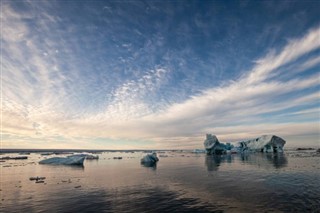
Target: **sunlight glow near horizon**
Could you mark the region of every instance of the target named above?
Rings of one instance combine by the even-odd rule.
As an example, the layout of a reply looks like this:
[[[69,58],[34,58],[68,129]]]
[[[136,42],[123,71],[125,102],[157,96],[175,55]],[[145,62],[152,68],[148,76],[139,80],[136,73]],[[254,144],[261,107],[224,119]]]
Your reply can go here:
[[[297,1],[284,2],[270,1],[255,2],[189,1],[154,1],[145,3],[141,1],[117,2],[61,1],[49,2],[23,1],[1,1],[1,31],[2,135],[1,148],[8,148],[158,149],[185,149],[202,148],[206,133],[214,133],[221,141],[230,142],[257,137],[263,134],[274,134],[284,138],[287,142],[286,146],[320,146],[320,141],[320,55],[320,20],[317,13],[320,6],[320,2],[312,1],[301,2]]]

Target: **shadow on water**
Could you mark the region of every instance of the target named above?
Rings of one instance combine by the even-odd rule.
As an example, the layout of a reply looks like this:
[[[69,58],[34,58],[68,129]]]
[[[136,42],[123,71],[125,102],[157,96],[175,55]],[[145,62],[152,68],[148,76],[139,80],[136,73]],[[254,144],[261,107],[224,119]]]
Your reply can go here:
[[[287,166],[288,162],[287,158],[286,157],[283,153],[240,153],[242,154],[234,155],[207,155],[205,159],[205,164],[207,168],[208,171],[218,171],[219,168],[222,164],[227,163],[233,163],[235,159],[239,159],[242,162],[246,164],[255,165],[259,167],[269,168],[271,166],[278,169]]]

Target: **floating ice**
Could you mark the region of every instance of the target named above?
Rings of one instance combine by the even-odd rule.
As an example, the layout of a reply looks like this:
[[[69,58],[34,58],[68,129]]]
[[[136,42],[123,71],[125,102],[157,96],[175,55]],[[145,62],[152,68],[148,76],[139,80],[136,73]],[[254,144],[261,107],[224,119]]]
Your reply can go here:
[[[237,143],[238,145],[239,146],[235,147],[229,143],[225,144],[220,142],[219,141],[216,136],[211,134],[207,134],[206,137],[206,141],[205,139],[204,144],[207,154],[223,154],[227,153],[227,150],[231,150],[230,153],[237,152],[236,150],[239,150],[240,152],[249,151],[270,152],[283,152],[283,147],[286,142],[281,138],[277,136],[273,135],[264,135],[260,137],[254,139],[243,141]]]
[[[279,137],[274,135],[263,135],[263,136],[253,139],[245,141],[238,142],[239,146],[241,151],[256,151],[272,153],[271,152],[277,153],[278,152],[283,152],[283,146],[285,145],[286,141]]]
[[[199,149],[195,149],[191,152],[194,153],[205,153],[206,151],[207,150]]]
[[[45,177],[40,177],[36,176],[38,177],[30,177],[29,180],[33,181],[34,180],[38,181],[39,180],[43,180],[47,178]]]
[[[46,164],[63,165],[83,165],[84,160],[86,157],[86,155],[71,155],[73,156],[61,157],[55,157],[43,160],[38,163],[40,164]]]
[[[154,166],[159,160],[156,153],[151,153],[153,154],[148,154],[141,159],[141,164],[142,164],[146,166]]]
[[[86,158],[88,160],[98,160],[99,158],[99,156],[97,155],[87,155]]]
[[[204,141],[204,145],[207,152],[207,154],[224,154],[226,153],[226,149],[224,144],[220,143],[218,139],[215,135],[209,134],[206,135],[206,140]]]

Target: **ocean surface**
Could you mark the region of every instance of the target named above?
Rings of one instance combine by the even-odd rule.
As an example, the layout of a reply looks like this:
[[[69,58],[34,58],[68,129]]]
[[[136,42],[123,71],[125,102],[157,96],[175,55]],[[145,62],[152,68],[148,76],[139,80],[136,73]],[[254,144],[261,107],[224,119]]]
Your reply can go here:
[[[301,151],[287,150],[282,154],[253,153],[244,155],[238,154],[215,156],[208,156],[204,154],[197,154],[186,151],[158,153],[159,161],[155,167],[145,167],[140,164],[140,159],[147,153],[139,152],[104,152],[99,155],[99,160],[85,160],[84,166],[40,165],[39,161],[56,155],[43,156],[38,153],[31,153],[26,160],[6,160],[0,163],[1,175],[1,199],[0,212],[142,212],[301,212],[320,212],[320,155],[314,150]],[[44,183],[37,183],[28,179],[34,176],[46,176]],[[0,157],[21,155],[11,153],[0,155]],[[112,159],[121,155],[122,159]]]

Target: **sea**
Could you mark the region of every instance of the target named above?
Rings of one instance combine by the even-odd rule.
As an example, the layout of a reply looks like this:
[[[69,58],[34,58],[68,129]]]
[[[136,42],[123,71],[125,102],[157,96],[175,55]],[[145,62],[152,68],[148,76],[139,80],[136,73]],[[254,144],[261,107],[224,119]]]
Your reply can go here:
[[[297,212],[320,212],[320,154],[313,150],[303,150],[289,149],[282,153],[258,153],[232,154],[208,156],[204,153],[194,153],[190,150],[157,151],[159,160],[156,165],[149,167],[140,164],[140,159],[147,154],[147,151],[105,151],[93,154],[98,155],[99,159],[86,159],[83,166],[46,165],[38,164],[40,160],[57,156],[49,152],[46,156],[38,152],[25,153],[2,153],[0,157],[28,156],[26,160],[1,160],[0,164],[1,174],[1,182],[0,191],[1,195],[0,212],[132,212],[136,213],[143,212]],[[39,183],[29,178],[38,176],[46,178]],[[59,158],[70,154],[59,153]]]

